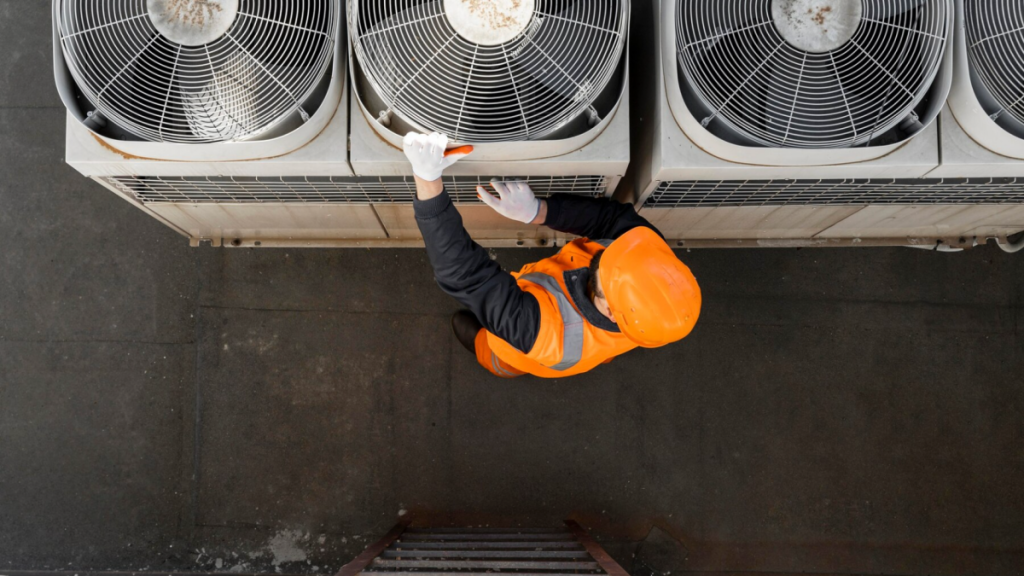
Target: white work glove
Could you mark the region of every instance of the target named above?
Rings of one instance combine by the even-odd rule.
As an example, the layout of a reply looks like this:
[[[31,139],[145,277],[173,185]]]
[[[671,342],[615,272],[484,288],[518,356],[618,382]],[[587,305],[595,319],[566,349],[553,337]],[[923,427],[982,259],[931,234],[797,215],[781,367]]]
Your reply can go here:
[[[528,224],[535,220],[540,210],[540,201],[536,199],[531,189],[525,182],[517,181],[510,181],[504,182],[492,181],[491,185],[498,192],[499,198],[495,197],[480,186],[477,187],[478,194],[482,201],[499,213],[507,218]]]
[[[435,181],[441,177],[443,171],[473,151],[472,147],[468,146],[457,148],[451,151],[447,151],[448,140],[447,136],[435,132],[429,135],[411,132],[405,136],[403,143],[404,152],[412,165],[414,174],[426,181]]]

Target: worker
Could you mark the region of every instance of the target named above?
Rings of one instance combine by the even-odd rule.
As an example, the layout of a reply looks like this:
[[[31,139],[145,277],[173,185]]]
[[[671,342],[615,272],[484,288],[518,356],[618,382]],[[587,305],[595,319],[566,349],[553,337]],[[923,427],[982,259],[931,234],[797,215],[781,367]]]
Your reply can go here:
[[[442,171],[472,152],[471,146],[448,151],[448,139],[445,135],[409,133],[402,144],[413,169],[416,185],[415,214],[439,287],[469,309],[455,313],[451,325],[458,341],[490,372],[505,379],[527,374],[545,378],[558,378],[581,374],[637,347],[659,347],[682,339],[692,331],[701,310],[701,293],[693,274],[674,254],[659,232],[629,204],[569,195],[555,195],[539,201],[525,182],[491,182],[495,195],[479,185],[476,190],[481,200],[501,215],[525,224],[544,225],[554,230],[580,236],[551,257],[523,267],[519,272],[508,274],[469,235],[442,182]]]

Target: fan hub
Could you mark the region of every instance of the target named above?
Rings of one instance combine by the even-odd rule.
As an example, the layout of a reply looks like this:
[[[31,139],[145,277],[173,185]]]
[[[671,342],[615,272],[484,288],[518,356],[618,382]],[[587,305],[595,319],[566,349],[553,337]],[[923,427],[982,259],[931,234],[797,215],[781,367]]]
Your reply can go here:
[[[519,36],[530,24],[534,11],[534,0],[444,0],[444,9],[448,21],[457,33],[467,41],[484,46],[496,46],[507,42]]]
[[[800,50],[811,53],[825,53],[838,49],[849,41],[854,35],[859,27],[863,12],[862,0],[772,0],[771,9],[774,25],[782,37],[791,45]]]
[[[199,46],[209,44],[222,37],[233,25],[238,13],[238,0],[147,0],[147,8],[151,21],[159,33],[169,41],[184,46]]]

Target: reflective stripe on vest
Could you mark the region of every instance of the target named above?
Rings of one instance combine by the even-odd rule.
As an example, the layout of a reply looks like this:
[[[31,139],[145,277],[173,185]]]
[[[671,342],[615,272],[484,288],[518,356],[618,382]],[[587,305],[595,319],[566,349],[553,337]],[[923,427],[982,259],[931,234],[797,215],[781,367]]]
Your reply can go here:
[[[494,352],[492,352],[491,359],[492,366],[496,374],[503,374],[510,377],[515,377],[519,375],[514,374],[503,368],[500,363],[500,360]]]
[[[564,326],[563,335],[563,355],[561,361],[553,366],[548,367],[554,370],[563,371],[572,368],[581,360],[583,353],[584,320],[577,312],[564,293],[561,287],[553,277],[543,273],[534,272],[519,277],[534,283],[542,287],[556,298]]]

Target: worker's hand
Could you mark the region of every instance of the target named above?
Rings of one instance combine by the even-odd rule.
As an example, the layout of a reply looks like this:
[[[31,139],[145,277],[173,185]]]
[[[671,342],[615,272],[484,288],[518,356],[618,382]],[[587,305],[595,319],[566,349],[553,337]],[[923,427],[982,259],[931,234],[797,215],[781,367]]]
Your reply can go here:
[[[447,152],[448,137],[435,132],[429,135],[411,132],[405,136],[403,143],[404,152],[412,165],[414,174],[425,181],[437,181],[441,176],[443,171],[472,152],[472,147],[463,147]]]
[[[510,181],[504,182],[492,181],[491,185],[498,194],[497,198],[480,186],[476,187],[478,194],[482,201],[499,213],[507,218],[529,224],[536,219],[540,210],[540,201],[536,199],[531,189],[525,182],[517,181]]]

